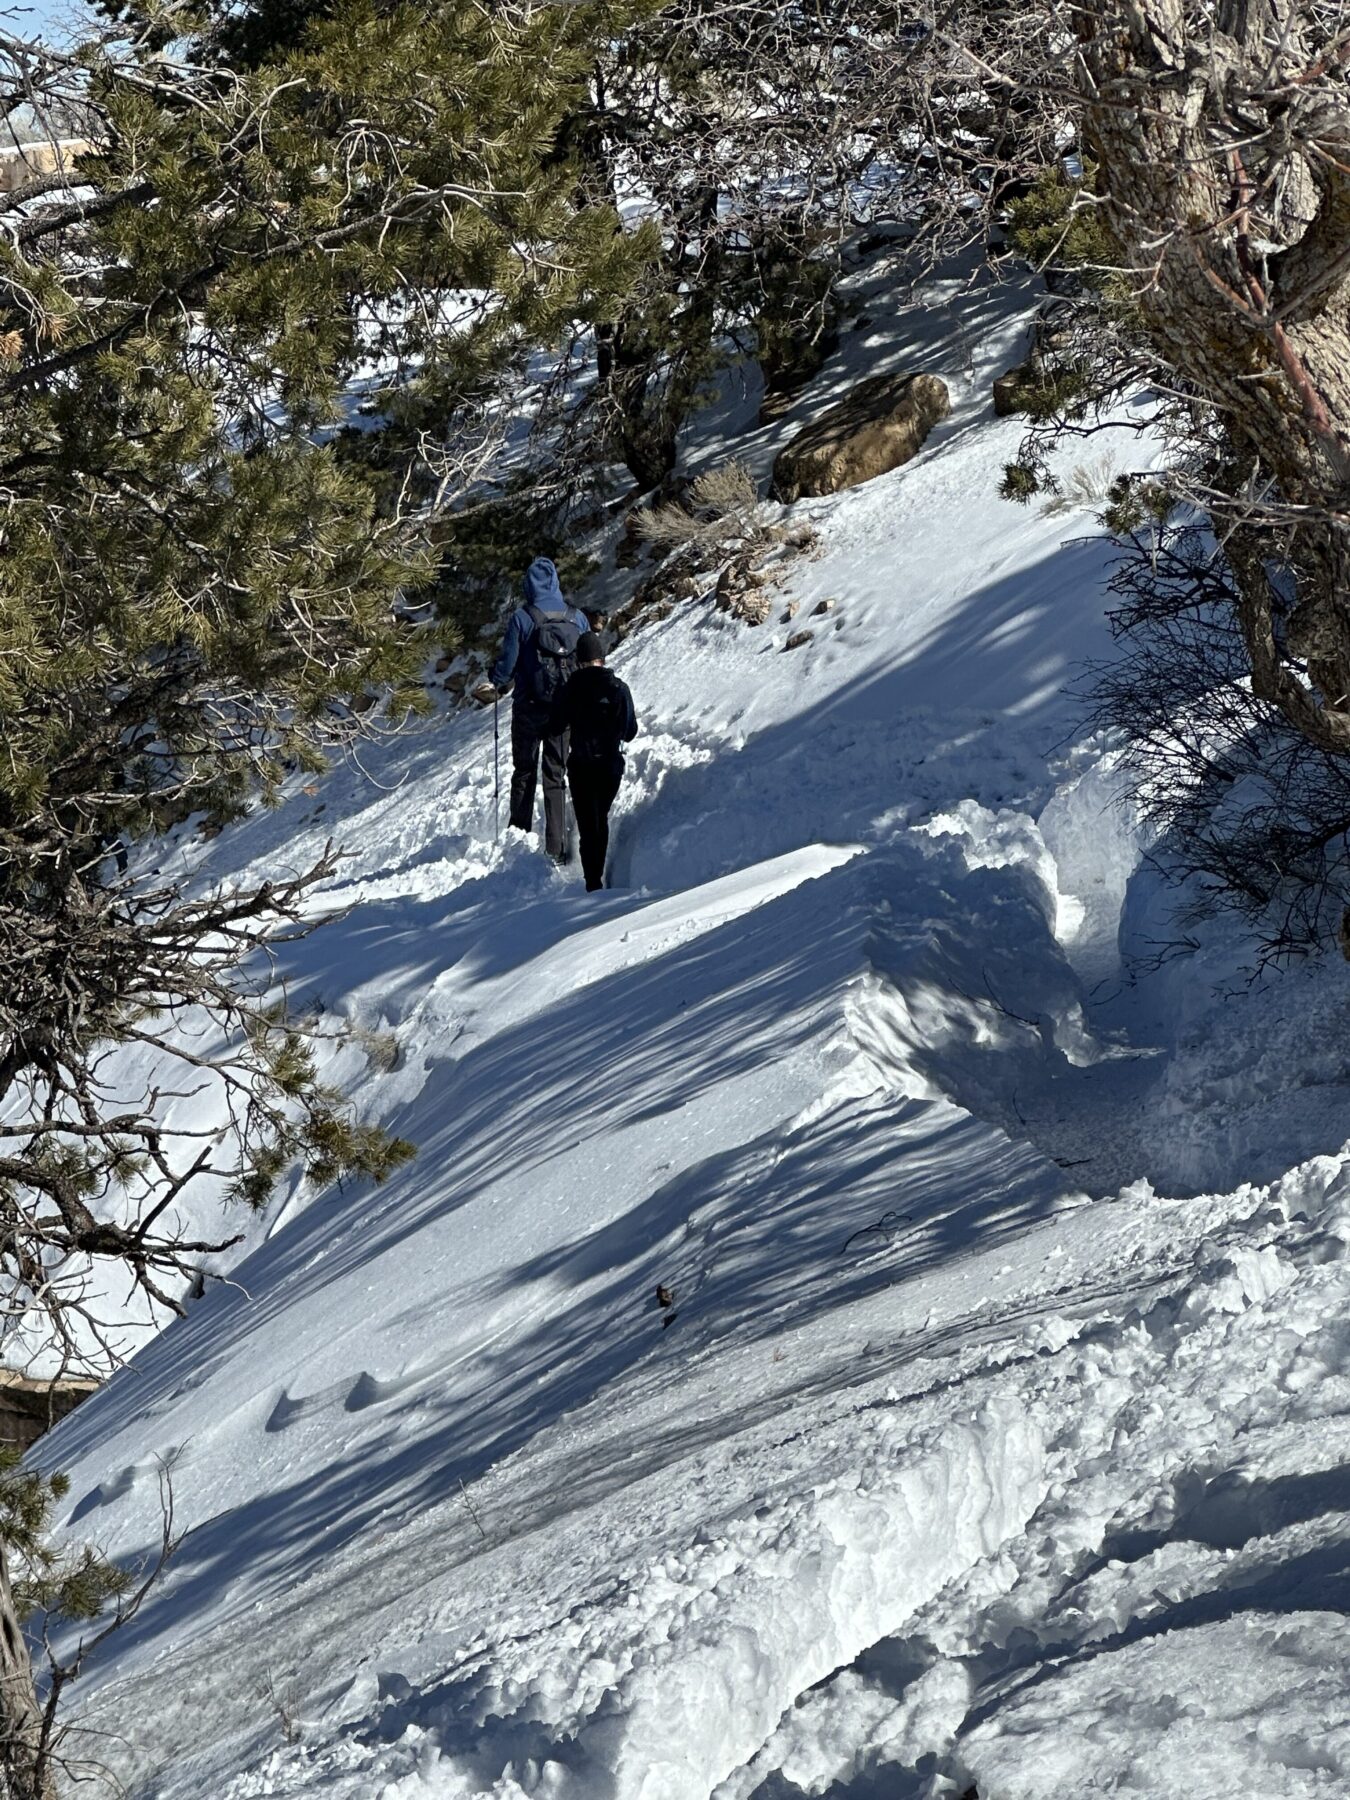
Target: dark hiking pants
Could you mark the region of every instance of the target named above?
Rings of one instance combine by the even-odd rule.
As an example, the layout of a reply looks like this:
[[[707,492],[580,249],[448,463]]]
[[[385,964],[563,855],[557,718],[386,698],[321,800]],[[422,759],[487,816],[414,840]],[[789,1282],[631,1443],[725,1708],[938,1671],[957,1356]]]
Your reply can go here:
[[[548,711],[518,704],[513,705],[511,726],[512,772],[510,810],[510,824],[526,831],[534,828],[535,793],[541,749],[545,820],[545,848],[550,855],[560,857],[566,852],[566,820],[565,763],[568,734],[550,737],[543,735]]]
[[[618,791],[624,770],[623,758],[617,757],[596,761],[573,757],[567,765],[579,840],[580,855],[587,891],[602,888],[609,838],[609,812]]]

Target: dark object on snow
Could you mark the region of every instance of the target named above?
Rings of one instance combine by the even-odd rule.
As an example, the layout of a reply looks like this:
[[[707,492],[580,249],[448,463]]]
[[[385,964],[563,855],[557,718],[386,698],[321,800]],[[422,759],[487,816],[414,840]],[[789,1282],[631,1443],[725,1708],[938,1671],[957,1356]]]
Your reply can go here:
[[[789,651],[813,642],[814,634],[808,630],[801,630],[788,637],[783,646],[783,651]]]
[[[609,833],[608,817],[624,773],[623,745],[636,735],[637,721],[630,689],[604,666],[599,638],[588,631],[577,645],[582,663],[568,681],[549,715],[548,726],[555,742],[559,734],[570,744],[567,769],[577,827],[581,859],[588,892],[602,888]]]
[[[663,1284],[658,1284],[655,1293],[656,1304],[663,1308],[673,1307],[675,1297],[672,1289]]]
[[[500,724],[498,698],[493,689],[493,756],[494,778],[494,845],[500,841]]]
[[[523,579],[524,603],[511,616],[499,655],[491,673],[490,687],[500,691],[515,677],[511,737],[513,770],[511,786],[510,824],[523,832],[533,829],[535,792],[541,753],[545,807],[545,849],[559,861],[566,855],[566,798],[564,779],[567,745],[565,736],[548,730],[549,712],[574,670],[577,642],[590,629],[586,616],[565,601],[553,562],[541,557],[532,562]]]
[[[901,1225],[912,1222],[912,1215],[894,1210],[889,1210],[877,1221],[854,1231],[845,1240],[841,1248],[841,1252],[847,1252],[857,1239],[875,1235],[881,1236],[886,1243],[890,1242]]]
[[[927,372],[877,376],[865,381],[787,444],[775,461],[771,492],[780,501],[791,502],[804,495],[823,496],[853,487],[900,466],[917,454],[933,425],[951,412],[947,384]]]

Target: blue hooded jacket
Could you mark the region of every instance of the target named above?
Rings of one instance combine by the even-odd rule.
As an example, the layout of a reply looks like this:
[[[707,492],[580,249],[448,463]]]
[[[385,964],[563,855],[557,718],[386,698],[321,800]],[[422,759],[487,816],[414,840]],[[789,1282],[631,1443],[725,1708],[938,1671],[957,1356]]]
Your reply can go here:
[[[528,608],[536,607],[545,614],[571,614],[579,623],[579,631],[589,630],[589,621],[579,609],[569,608],[561,589],[555,565],[548,558],[538,557],[529,565],[523,580],[524,603],[511,615],[499,655],[490,673],[491,684],[499,689],[514,677],[517,682],[517,693],[528,695],[536,660],[533,644],[536,626]]]

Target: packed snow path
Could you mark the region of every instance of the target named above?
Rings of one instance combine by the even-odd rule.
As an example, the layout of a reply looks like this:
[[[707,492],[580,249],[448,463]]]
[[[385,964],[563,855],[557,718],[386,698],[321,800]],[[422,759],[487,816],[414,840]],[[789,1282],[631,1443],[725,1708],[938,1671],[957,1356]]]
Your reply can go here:
[[[184,1543],[153,1598],[89,1676],[80,1721],[136,1800],[324,1795],[327,1800],[773,1800],[961,1795],[1013,1800],[1113,1791],[1163,1797],[1350,1794],[1350,1731],[1344,1723],[1350,1441],[1346,968],[1242,985],[1223,931],[1139,980],[1128,953],[1166,925],[1108,746],[1079,738],[1066,688],[1084,657],[1104,653],[1104,549],[1085,522],[1016,511],[994,496],[1018,430],[988,416],[989,377],[1015,358],[1022,323],[998,300],[956,286],[931,294],[921,353],[951,382],[955,410],[913,465],[809,511],[823,548],[789,577],[813,643],[784,653],[785,625],[748,629],[696,601],[620,653],[644,723],[617,816],[614,891],[587,897],[522,842],[492,843],[491,721],[457,714],[385,747],[210,845],[177,847],[203,880],[303,859],[334,834],[351,854],[328,900],[351,909],[290,955],[291,995],[397,1041],[396,1064],[348,1048],[332,1065],[363,1111],[416,1140],[419,1159],[381,1190],[283,1196],[219,1285],[45,1442],[43,1456],[72,1473],[71,1527],[128,1556],[157,1541],[160,1470],[169,1468]],[[896,335],[850,348],[859,369],[919,354]]]

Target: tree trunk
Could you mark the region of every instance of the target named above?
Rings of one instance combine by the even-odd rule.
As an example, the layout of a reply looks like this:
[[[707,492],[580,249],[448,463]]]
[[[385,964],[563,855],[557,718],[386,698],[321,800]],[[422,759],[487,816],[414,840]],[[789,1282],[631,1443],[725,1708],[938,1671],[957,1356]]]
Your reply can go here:
[[[57,1789],[46,1745],[43,1713],[36,1695],[31,1660],[14,1601],[5,1546],[0,1541],[0,1784],[3,1800],[57,1800]]]
[[[1216,13],[1198,0],[1110,0],[1075,14],[1086,95],[1085,141],[1098,166],[1106,214],[1161,358],[1217,412],[1233,454],[1233,498],[1213,508],[1220,528],[1239,527],[1247,541],[1230,558],[1243,595],[1239,614],[1257,693],[1324,749],[1350,751],[1350,108],[1344,75],[1348,46],[1318,40],[1315,12],[1304,0],[1221,0]],[[1296,577],[1296,602],[1281,627],[1267,563],[1284,562]]]

